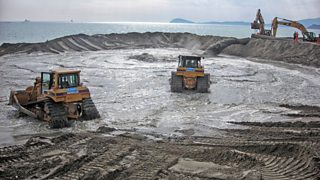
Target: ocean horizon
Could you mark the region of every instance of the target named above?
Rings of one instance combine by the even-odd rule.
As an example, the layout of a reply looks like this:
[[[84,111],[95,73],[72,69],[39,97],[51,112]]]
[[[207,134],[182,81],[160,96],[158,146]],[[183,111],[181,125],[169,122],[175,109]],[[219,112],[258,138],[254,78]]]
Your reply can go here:
[[[185,32],[200,35],[206,35],[230,37],[241,38],[249,37],[258,31],[250,29],[250,26],[244,25],[235,25],[213,24],[193,24],[177,23],[155,22],[81,22],[45,21],[26,21],[28,22],[20,21],[4,21],[0,23],[0,46],[4,43],[28,43],[43,42],[65,36],[79,34],[85,34],[89,35],[100,34],[122,33],[137,32],[141,33],[150,32],[168,32],[172,33]],[[277,37],[291,37],[294,32],[299,30],[293,28],[283,27],[279,27]],[[317,34],[320,34],[320,30],[311,30]],[[266,29],[271,29],[267,25]]]

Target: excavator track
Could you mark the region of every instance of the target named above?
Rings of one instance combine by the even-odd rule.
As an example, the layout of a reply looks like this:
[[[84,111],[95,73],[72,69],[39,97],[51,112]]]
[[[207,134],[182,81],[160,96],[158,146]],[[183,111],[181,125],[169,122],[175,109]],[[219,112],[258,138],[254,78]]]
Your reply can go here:
[[[88,98],[83,100],[82,109],[83,107],[82,115],[82,119],[85,120],[90,120],[100,118],[100,115],[97,109],[96,108],[96,107],[91,98]]]
[[[171,78],[171,84],[170,82],[171,88],[171,92],[182,92],[183,89],[182,78],[181,76],[177,76],[174,71],[173,73],[172,71]]]
[[[44,106],[45,112],[46,112],[49,118],[49,124],[50,128],[59,128],[68,127],[69,125],[67,114],[67,111],[65,107],[62,103],[55,103],[52,101],[50,100],[46,100]]]

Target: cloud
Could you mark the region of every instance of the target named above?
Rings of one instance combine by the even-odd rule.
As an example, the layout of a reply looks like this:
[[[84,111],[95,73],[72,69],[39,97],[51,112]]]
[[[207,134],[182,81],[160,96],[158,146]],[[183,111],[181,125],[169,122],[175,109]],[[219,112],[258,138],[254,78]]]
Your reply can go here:
[[[186,18],[195,21],[206,21],[210,20],[221,21],[241,21],[250,21],[254,19],[257,9],[260,8],[267,22],[276,16],[283,17],[295,20],[314,17],[320,17],[320,12],[318,8],[320,5],[320,0],[228,0],[139,0],[50,0],[0,0],[0,20],[21,20],[25,19],[38,20],[68,20],[72,19],[82,21],[143,21],[166,22],[176,17]]]

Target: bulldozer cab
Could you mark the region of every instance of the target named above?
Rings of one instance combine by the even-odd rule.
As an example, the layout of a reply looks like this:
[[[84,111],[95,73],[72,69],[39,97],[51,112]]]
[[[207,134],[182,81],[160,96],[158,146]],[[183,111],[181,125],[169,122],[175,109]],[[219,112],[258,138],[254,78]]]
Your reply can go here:
[[[46,92],[50,89],[51,89],[53,82],[53,76],[51,72],[41,72],[41,94],[45,94],[45,92]]]
[[[74,89],[79,86],[80,86],[80,82],[79,73],[81,71],[70,71],[54,70],[56,71],[48,72],[42,72],[41,75],[41,94],[45,94],[50,90],[53,88],[56,89],[66,89],[71,92]]]
[[[77,73],[74,73],[70,74],[60,74],[58,78],[59,78],[59,81],[58,85],[60,89],[65,88],[71,88],[79,86],[79,75]]]
[[[178,65],[179,67],[194,68],[202,68],[201,61],[201,57],[191,56],[181,56],[180,54],[179,59],[179,65]]]
[[[49,72],[42,72],[41,75],[41,80],[38,86],[40,90],[39,93],[40,94],[39,98],[42,99],[47,97],[51,99],[56,102],[71,102],[80,101],[83,99],[88,98],[90,97],[90,93],[88,88],[80,83],[80,70],[58,69],[57,70],[53,70]]]

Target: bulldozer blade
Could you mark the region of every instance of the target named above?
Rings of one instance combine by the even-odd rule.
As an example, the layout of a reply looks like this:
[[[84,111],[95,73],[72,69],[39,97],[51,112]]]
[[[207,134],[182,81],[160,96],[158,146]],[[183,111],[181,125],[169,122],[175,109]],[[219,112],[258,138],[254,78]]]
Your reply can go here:
[[[23,113],[31,117],[36,118],[37,118],[37,115],[34,113],[30,111],[22,106],[21,105],[18,100],[18,99],[15,94],[14,91],[11,91],[10,97],[9,100],[9,104],[13,105],[18,111]]]

